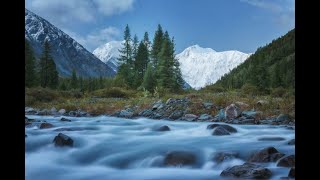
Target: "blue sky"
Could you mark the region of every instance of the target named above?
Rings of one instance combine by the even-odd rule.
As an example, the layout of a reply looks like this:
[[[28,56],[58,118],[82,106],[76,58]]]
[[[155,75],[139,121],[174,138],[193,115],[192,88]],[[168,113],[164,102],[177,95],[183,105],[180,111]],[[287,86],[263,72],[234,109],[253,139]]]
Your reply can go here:
[[[295,26],[295,9],[294,0],[25,0],[26,8],[44,18],[71,36],[90,51],[92,51],[97,47],[111,40],[122,40],[124,27],[128,23],[131,30],[132,36],[136,33],[140,40],[146,30],[149,34],[149,38],[153,39],[154,32],[158,24],[162,25],[163,29],[168,30],[170,36],[175,36],[176,46],[176,52],[179,53],[184,49],[192,45],[197,44],[203,47],[208,47],[217,51],[234,50],[238,50],[247,53],[253,52],[258,48],[285,34]]]

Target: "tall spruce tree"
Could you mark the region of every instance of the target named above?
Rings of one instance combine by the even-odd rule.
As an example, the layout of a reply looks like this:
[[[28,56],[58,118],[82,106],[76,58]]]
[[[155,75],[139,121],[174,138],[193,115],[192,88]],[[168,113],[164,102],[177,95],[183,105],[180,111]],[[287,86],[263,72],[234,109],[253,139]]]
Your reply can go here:
[[[119,50],[120,54],[120,57],[117,59],[122,63],[120,66],[118,70],[117,76],[119,77],[115,78],[119,80],[123,79],[126,83],[127,84],[132,87],[133,85],[133,81],[132,81],[134,74],[133,65],[133,61],[132,56],[133,56],[131,44],[131,37],[130,30],[128,25],[127,24],[124,33],[124,39],[123,48]]]
[[[151,53],[152,63],[155,69],[156,68],[157,70],[158,63],[159,65],[160,53],[163,42],[163,31],[161,25],[159,24],[154,36],[152,47]]]
[[[139,44],[139,45],[135,62],[134,61],[135,65],[136,76],[135,79],[136,85],[137,87],[140,86],[143,80],[144,75],[147,68],[147,67],[149,60],[149,55],[148,50],[142,40]]]
[[[30,45],[29,46],[29,42],[25,39],[25,86],[28,87],[32,87],[37,85],[37,75],[36,70],[35,59],[33,51]]]
[[[184,82],[183,78],[182,77],[180,66],[180,64],[178,60],[178,59],[175,58],[175,45],[174,38],[173,36],[171,43],[171,54],[173,61],[174,77],[174,81],[175,83],[174,88],[177,90],[182,89]]]
[[[172,58],[172,47],[170,38],[168,32],[166,31],[164,35],[163,40],[161,51],[159,54],[160,61],[159,62],[157,74],[158,82],[159,87],[166,89],[171,90],[173,89],[175,85],[174,80],[174,70],[173,68],[174,62]]]
[[[148,64],[145,74],[144,74],[142,86],[147,90],[148,90],[148,91],[153,93],[155,86],[155,80],[153,75],[154,71],[153,67],[152,67],[151,63],[148,63]]]
[[[53,88],[57,88],[58,84],[58,73],[56,69],[56,66],[50,54],[50,46],[48,41],[46,40],[44,43],[44,49],[42,55],[40,59],[40,85],[45,88],[48,87]]]
[[[134,61],[137,55],[138,50],[139,42],[137,35],[135,34],[133,39],[132,46],[133,46],[132,49],[132,57]]]
[[[72,74],[71,80],[70,84],[72,89],[77,89],[78,87],[78,80],[77,75],[75,69],[73,69]]]
[[[149,51],[151,47],[151,41],[150,43],[148,32],[145,32],[144,35],[143,42],[147,48],[148,50]]]

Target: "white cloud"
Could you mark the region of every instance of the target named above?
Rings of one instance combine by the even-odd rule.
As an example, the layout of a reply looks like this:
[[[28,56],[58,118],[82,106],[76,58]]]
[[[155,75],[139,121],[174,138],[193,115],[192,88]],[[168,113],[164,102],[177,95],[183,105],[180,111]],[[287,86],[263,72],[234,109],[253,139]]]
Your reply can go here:
[[[74,32],[69,30],[65,30],[63,31],[82,45],[87,49],[92,52],[94,49],[101,45],[113,40],[117,40],[119,37],[121,33],[120,30],[114,27],[111,26],[97,31],[92,32],[85,36],[81,36]]]
[[[93,2],[97,5],[98,9],[99,12],[105,15],[109,16],[114,14],[118,14],[124,12],[133,8],[133,4],[134,0],[93,0]]]
[[[25,0],[26,8],[47,19],[54,24],[58,26],[65,26],[69,23],[86,23],[94,21],[99,16],[111,16],[115,14],[119,14],[127,11],[133,8],[134,0]]]
[[[242,2],[247,3],[253,6],[271,11],[273,13],[274,17],[274,22],[281,26],[286,27],[290,27],[290,28],[294,27],[295,21],[295,1],[293,0],[239,0]]]

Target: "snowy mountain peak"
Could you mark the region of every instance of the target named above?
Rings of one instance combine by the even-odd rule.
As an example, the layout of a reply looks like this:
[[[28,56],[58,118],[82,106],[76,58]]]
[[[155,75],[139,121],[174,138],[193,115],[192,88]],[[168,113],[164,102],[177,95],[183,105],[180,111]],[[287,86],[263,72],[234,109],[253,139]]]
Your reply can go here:
[[[194,88],[199,89],[207,85],[215,83],[218,79],[246,60],[251,54],[243,53],[239,51],[230,50],[230,51],[217,52],[210,48],[203,48],[196,44],[187,48],[179,54],[176,57],[180,63],[181,72],[184,80]]]
[[[111,67],[112,69],[116,71],[118,66],[120,65],[117,59],[120,55],[119,48],[120,50],[123,46],[124,41],[111,41],[107,43],[100,46],[93,51],[93,54],[103,62]]]
[[[46,20],[37,15],[29,10],[25,9],[25,39],[28,40],[34,51],[36,57],[39,59],[43,50],[43,45],[46,40],[48,41],[52,50],[51,55],[56,65],[58,71],[61,76],[71,76],[73,69],[75,70],[78,75],[85,77],[114,76],[115,72],[109,66],[103,63],[96,57],[68,35],[62,31]]]

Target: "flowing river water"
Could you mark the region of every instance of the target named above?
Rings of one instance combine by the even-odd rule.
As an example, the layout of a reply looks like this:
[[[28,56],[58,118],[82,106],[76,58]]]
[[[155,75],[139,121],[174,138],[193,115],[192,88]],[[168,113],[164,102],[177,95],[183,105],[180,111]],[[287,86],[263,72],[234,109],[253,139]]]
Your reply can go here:
[[[279,151],[287,155],[295,154],[295,145],[288,145],[288,141],[295,138],[295,131],[282,126],[260,125],[231,125],[239,132],[224,136],[211,136],[213,130],[205,128],[211,122],[193,122],[158,120],[142,118],[132,120],[105,116],[91,117],[67,117],[71,122],[60,121],[61,117],[27,115],[28,118],[45,121],[54,125],[54,128],[40,129],[36,126],[26,128],[25,149],[25,180],[180,180],[222,180],[227,178],[219,176],[222,171],[231,166],[243,164],[252,152],[272,145]],[[163,162],[166,154],[173,151],[188,151],[196,154],[196,162],[191,166],[165,166]],[[212,160],[213,153],[222,151],[234,151],[239,153],[239,158],[231,159],[218,164]],[[66,134],[74,140],[74,147],[55,147],[52,141],[59,132]],[[268,168],[272,171],[272,179],[276,180],[288,175],[289,168],[277,167],[275,162],[260,164]],[[263,137],[281,137],[285,140],[275,141],[259,141]],[[155,131],[154,129],[165,124],[170,127],[170,131]],[[78,128],[71,131],[55,131],[59,128]]]

